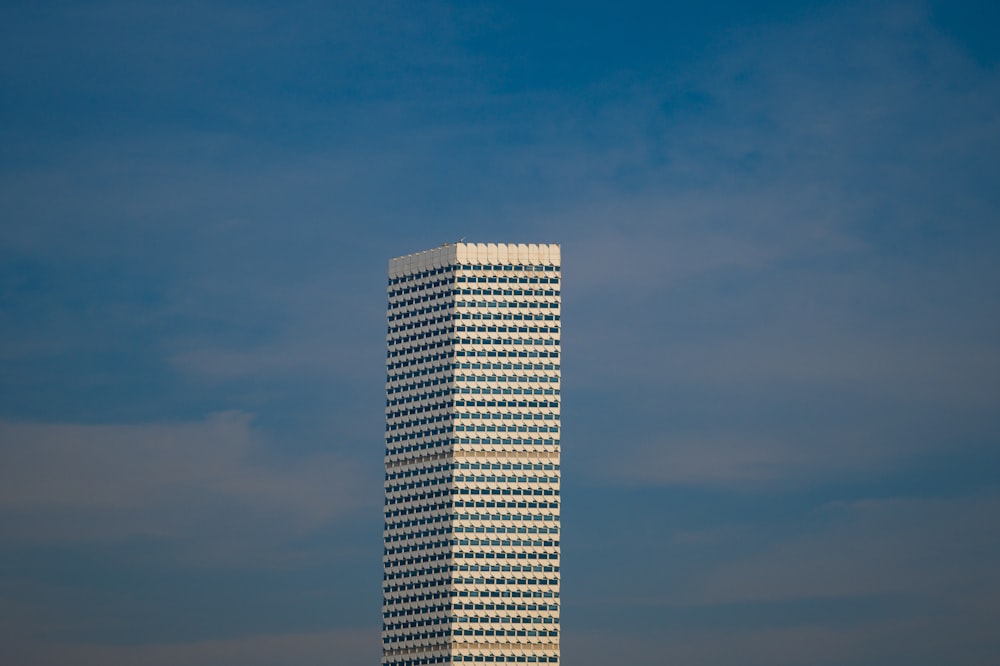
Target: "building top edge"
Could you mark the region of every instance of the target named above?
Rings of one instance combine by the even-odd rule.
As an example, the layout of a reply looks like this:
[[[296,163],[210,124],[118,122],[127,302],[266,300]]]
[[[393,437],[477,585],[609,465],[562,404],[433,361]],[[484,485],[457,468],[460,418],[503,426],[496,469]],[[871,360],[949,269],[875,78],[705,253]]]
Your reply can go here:
[[[561,255],[561,246],[557,244],[459,243],[445,243],[436,248],[394,258],[389,261],[388,270],[390,278],[441,267],[468,263],[481,264],[560,265]]]

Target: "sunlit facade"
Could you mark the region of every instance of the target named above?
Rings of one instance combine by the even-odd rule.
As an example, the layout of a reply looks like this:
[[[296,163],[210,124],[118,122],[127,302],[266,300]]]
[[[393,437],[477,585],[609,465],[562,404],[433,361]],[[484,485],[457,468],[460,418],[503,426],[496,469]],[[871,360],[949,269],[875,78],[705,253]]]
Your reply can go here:
[[[559,663],[560,519],[560,246],[457,243],[393,259],[389,263],[388,305],[382,665],[391,666],[463,663]]]

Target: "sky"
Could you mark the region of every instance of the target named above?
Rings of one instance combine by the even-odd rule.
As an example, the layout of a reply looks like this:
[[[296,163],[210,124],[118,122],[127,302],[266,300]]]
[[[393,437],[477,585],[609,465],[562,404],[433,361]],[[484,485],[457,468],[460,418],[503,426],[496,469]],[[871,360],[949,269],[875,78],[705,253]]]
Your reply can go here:
[[[293,666],[374,664],[379,657],[386,260],[451,242],[561,242],[563,264],[562,653],[565,664],[993,666],[1000,655],[1000,129],[1000,9],[988,2],[521,2],[9,0],[0,7],[0,662],[14,666]]]

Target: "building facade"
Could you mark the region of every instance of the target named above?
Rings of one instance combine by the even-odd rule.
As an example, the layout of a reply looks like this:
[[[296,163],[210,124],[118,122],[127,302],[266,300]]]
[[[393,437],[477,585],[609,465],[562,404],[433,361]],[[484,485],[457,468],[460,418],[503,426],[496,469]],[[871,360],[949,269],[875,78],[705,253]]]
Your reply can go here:
[[[560,246],[552,244],[486,244],[456,243],[390,260],[388,303],[382,664],[389,666],[466,663],[559,663],[560,625]]]

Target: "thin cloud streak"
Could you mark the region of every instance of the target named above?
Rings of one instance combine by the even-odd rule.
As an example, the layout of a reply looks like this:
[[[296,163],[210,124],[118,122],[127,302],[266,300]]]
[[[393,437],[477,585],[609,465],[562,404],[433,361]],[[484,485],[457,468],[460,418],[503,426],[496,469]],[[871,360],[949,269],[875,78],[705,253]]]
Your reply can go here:
[[[361,666],[379,658],[378,632],[371,629],[337,629],[324,632],[261,635],[225,640],[210,640],[188,643],[137,645],[107,645],[70,642],[58,645],[40,643],[35,644],[15,636],[0,649],[0,657],[7,663],[33,664],[44,666],[72,663],[81,666],[174,666],[179,663],[194,666],[279,666],[293,663],[299,666],[328,665],[332,659],[341,666]]]
[[[226,552],[246,562],[248,552],[254,552],[260,565],[291,539],[333,526],[337,521],[367,507],[365,499],[376,500],[378,495],[358,488],[358,463],[335,454],[315,454],[295,459],[277,457],[262,434],[253,430],[251,414],[221,413],[193,423],[118,425],[44,424],[0,422],[0,439],[6,443],[0,451],[0,515],[8,543],[64,543],[124,540],[143,537],[180,545],[193,558],[226,556]]]

